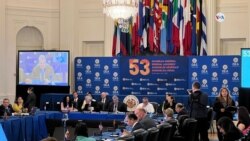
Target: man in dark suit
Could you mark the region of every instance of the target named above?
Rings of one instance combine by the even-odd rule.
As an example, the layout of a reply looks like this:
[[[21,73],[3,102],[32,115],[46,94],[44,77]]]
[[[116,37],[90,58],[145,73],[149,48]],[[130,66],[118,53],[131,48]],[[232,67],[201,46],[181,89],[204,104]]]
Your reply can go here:
[[[36,96],[34,92],[34,88],[33,87],[29,87],[27,91],[28,95],[26,101],[24,105],[24,107],[28,108],[29,113],[30,112],[32,108],[36,106]]]
[[[107,97],[107,92],[102,92],[101,94],[101,98],[99,102],[98,103],[98,107],[99,107],[101,111],[108,111],[109,101]]]
[[[9,99],[5,98],[4,100],[3,98],[3,103],[0,107],[0,115],[1,117],[6,116],[11,116],[13,112],[14,112],[10,103],[9,104]]]
[[[78,94],[75,90],[73,93],[73,101],[72,99],[73,109],[75,111],[81,111],[81,109],[82,99],[81,101],[78,97]]]
[[[147,113],[144,108],[137,108],[134,112],[137,117],[139,121],[143,126],[145,130],[150,129],[148,128],[156,127],[155,121],[147,115]]]
[[[115,94],[112,98],[112,100],[114,101],[110,102],[108,109],[109,112],[127,112],[127,105],[124,103],[119,101],[119,99]]]
[[[199,141],[199,135],[200,137],[200,141],[209,141],[208,136],[208,130],[209,126],[207,116],[207,107],[206,107],[208,104],[208,95],[202,92],[200,89],[201,86],[199,82],[194,82],[192,85],[192,89],[189,93],[189,101],[188,101],[190,108],[190,116],[191,118],[195,118],[197,121],[197,128],[195,141]]]
[[[127,124],[132,127],[132,128],[131,132],[135,131],[135,130],[143,128],[143,126],[139,121],[138,123],[138,119],[136,115],[134,114],[129,114],[128,117],[128,123]]]

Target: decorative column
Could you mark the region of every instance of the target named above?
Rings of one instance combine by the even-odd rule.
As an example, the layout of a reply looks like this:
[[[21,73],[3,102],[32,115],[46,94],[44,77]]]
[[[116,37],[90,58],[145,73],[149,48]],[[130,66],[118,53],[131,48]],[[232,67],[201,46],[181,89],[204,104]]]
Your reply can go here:
[[[105,33],[104,38],[104,42],[105,56],[112,56],[112,51],[113,39],[114,27],[114,23],[113,19],[104,15],[105,17],[105,30],[103,31],[105,31],[104,35]]]
[[[6,44],[5,45],[6,41],[6,24],[5,26],[6,20],[5,1],[6,0],[0,0],[0,51],[1,49],[0,56],[0,73],[1,71],[0,76],[1,79],[0,84],[0,98],[6,96],[6,83],[4,81],[6,80],[5,73],[8,70],[4,69],[8,67],[5,66],[9,64],[5,61]]]
[[[206,12],[207,16],[207,40],[208,54],[211,55],[216,55],[217,53],[217,48],[216,50],[217,44],[217,35],[216,28],[217,30],[216,24],[217,26],[217,21],[215,19],[216,13],[216,9],[217,5],[216,4],[216,0],[206,0],[205,3],[206,1],[207,11]]]
[[[78,33],[77,18],[78,13],[77,1],[73,0],[60,0],[60,50],[69,50],[70,52],[70,74],[69,79],[70,77],[70,82],[71,90],[74,90],[74,59],[77,55],[78,56],[79,51],[78,38]]]

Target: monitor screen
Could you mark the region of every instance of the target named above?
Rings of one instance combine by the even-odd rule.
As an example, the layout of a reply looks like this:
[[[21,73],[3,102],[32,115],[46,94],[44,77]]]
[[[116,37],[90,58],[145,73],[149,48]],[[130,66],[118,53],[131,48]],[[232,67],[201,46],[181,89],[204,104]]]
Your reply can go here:
[[[249,71],[250,65],[250,48],[242,48],[241,51],[241,87],[246,88],[250,88],[250,75]]]
[[[69,51],[19,51],[18,54],[18,81],[17,81],[19,85],[41,85],[60,86],[68,86],[69,84],[69,55]]]

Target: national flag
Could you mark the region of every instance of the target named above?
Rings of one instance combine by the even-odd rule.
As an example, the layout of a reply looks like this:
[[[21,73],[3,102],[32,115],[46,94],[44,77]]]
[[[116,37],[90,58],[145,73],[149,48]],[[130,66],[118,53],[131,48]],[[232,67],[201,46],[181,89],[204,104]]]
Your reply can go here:
[[[191,39],[192,35],[192,26],[191,19],[190,0],[185,0],[184,5],[184,13],[183,11],[184,24],[183,43],[182,42],[183,46],[184,56],[188,56],[191,55],[191,43],[192,37]]]
[[[173,24],[172,29],[173,27],[172,32],[172,40],[174,47],[174,55],[177,55],[179,53],[180,43],[179,36],[180,20],[180,11],[179,13],[180,7],[180,0],[173,0],[173,18],[172,20]]]
[[[190,0],[191,2],[191,14],[192,30],[192,36],[191,51],[192,55],[196,56],[197,54],[197,44],[196,40],[197,42],[196,37],[196,16],[197,18],[196,11],[196,0]]]
[[[167,54],[171,55],[174,54],[174,46],[172,41],[173,35],[172,37],[173,27],[173,21],[172,23],[173,15],[173,0],[168,0],[168,16],[167,31],[166,37],[167,39]]]
[[[120,53],[120,30],[118,26],[118,22],[115,22],[114,28],[113,43],[112,52],[112,56],[118,56]]]
[[[200,50],[199,55],[202,56],[206,56],[207,54],[207,43],[206,28],[206,11],[205,2],[204,0],[200,0],[201,6],[201,30],[200,28],[201,34],[201,39]]]
[[[160,42],[160,49],[161,53],[166,54],[167,54],[167,25],[168,19],[167,15],[168,11],[167,0],[161,0],[160,2],[160,6],[162,10],[162,17],[161,15],[162,19],[161,29]]]

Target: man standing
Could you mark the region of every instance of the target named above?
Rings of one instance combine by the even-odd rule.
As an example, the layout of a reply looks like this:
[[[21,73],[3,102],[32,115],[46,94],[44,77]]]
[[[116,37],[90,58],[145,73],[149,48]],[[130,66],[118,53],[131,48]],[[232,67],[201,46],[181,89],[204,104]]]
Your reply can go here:
[[[200,137],[200,141],[209,141],[208,136],[208,130],[207,132],[209,125],[208,127],[207,113],[207,109],[206,107],[208,103],[208,96],[201,91],[200,88],[201,87],[199,82],[194,82],[192,85],[192,89],[189,93],[189,101],[188,101],[190,108],[190,116],[191,118],[195,118],[197,121],[197,125],[196,136],[195,141],[199,141],[199,135]]]
[[[11,116],[13,112],[13,110],[11,104],[9,103],[9,99],[5,98],[4,100],[3,98],[3,102],[1,106],[0,107],[0,114],[1,118],[3,116]]]
[[[34,92],[34,88],[33,87],[29,87],[27,91],[28,95],[26,101],[24,105],[27,109],[28,107],[28,111],[30,112],[32,108],[36,106],[36,96]]]

